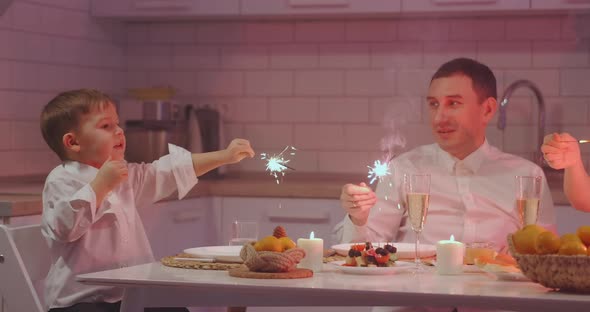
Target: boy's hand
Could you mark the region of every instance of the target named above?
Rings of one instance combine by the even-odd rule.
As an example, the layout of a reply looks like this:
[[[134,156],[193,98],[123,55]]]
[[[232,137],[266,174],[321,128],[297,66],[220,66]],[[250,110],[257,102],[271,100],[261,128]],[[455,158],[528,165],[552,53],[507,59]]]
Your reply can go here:
[[[97,195],[97,199],[102,199],[97,202],[101,202],[105,195],[112,190],[127,178],[128,176],[127,162],[124,160],[112,160],[110,156],[103,164],[99,170],[94,180],[90,183],[94,190]]]
[[[246,157],[252,158],[256,155],[250,145],[249,141],[244,139],[233,139],[225,150],[226,154],[227,154],[226,159],[226,164],[231,164],[239,162]]]
[[[563,169],[572,167],[582,162],[578,140],[567,133],[554,133],[545,136],[543,145],[541,147],[545,161],[554,169]]]
[[[347,184],[343,186],[340,198],[342,208],[348,213],[352,221],[355,225],[362,226],[367,222],[370,210],[375,204],[377,200],[376,194],[364,183],[360,183],[359,185],[351,184]]]

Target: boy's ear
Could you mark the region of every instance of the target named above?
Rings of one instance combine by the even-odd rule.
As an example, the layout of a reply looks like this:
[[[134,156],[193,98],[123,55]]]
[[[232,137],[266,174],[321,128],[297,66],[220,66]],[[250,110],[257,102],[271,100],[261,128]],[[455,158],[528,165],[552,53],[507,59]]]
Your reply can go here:
[[[66,151],[68,151],[76,153],[80,151],[80,145],[79,145],[77,140],[75,134],[71,132],[67,132],[62,138],[62,142],[64,146]]]

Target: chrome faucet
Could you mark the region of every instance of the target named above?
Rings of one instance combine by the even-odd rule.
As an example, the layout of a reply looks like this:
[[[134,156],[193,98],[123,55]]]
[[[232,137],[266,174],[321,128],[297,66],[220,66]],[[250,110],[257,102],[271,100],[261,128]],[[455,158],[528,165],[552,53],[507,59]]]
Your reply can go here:
[[[525,87],[531,90],[534,94],[536,98],[538,106],[538,120],[537,143],[534,155],[535,161],[536,164],[542,167],[544,163],[542,155],[539,151],[544,139],[545,123],[545,106],[543,97],[538,87],[532,82],[528,80],[517,80],[509,85],[506,89],[500,103],[498,123],[497,125],[498,129],[503,130],[506,126],[506,120],[507,106],[514,91],[521,87]]]

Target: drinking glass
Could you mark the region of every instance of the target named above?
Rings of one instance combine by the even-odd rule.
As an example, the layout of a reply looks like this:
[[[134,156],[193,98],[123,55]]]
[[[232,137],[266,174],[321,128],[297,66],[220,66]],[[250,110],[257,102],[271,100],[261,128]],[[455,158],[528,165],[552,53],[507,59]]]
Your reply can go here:
[[[258,238],[258,224],[256,221],[242,220],[236,220],[232,222],[231,229],[231,237],[229,243],[230,246],[242,246],[247,243],[256,242]]]
[[[404,174],[404,179],[406,198],[406,204],[408,211],[408,215],[412,230],[415,232],[415,271],[417,272],[423,270],[419,253],[419,236],[423,229],[426,219],[429,205],[430,185],[430,174]]]
[[[522,227],[531,224],[536,224],[538,216],[542,185],[542,176],[516,176],[516,204]]]

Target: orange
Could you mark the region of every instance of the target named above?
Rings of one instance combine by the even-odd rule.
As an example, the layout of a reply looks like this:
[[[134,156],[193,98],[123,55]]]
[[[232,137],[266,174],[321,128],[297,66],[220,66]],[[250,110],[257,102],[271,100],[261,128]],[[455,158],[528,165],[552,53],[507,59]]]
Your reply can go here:
[[[517,252],[524,254],[535,254],[536,252],[535,246],[538,235],[543,232],[548,231],[540,226],[533,224],[524,227],[513,234],[513,240],[514,246]]]
[[[563,234],[560,239],[562,244],[563,244],[570,241],[577,242],[582,242],[578,235],[571,233],[565,233],[567,234]]]
[[[296,247],[296,245],[290,238],[285,236],[286,237],[283,237],[279,238],[283,251],[285,251]]]
[[[563,243],[560,248],[558,253],[561,255],[587,255],[588,251],[585,245],[580,241],[568,241],[564,243]]]
[[[550,254],[557,253],[561,245],[560,239],[557,235],[550,231],[546,231],[539,234],[536,241],[535,248],[537,254]]]
[[[586,246],[590,245],[590,226],[580,226],[577,230],[576,234]]]
[[[270,251],[281,252],[283,251],[283,247],[280,241],[276,237],[271,235],[272,236],[267,236],[257,242],[254,246],[256,251]]]

